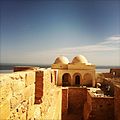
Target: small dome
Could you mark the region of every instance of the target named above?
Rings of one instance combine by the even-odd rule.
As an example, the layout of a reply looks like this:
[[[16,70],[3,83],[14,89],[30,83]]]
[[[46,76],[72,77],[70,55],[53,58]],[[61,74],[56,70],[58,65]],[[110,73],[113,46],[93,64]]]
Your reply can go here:
[[[79,56],[74,57],[72,61],[72,63],[86,63],[87,64],[88,63],[87,59],[83,56],[81,55],[77,55]]]
[[[68,64],[69,62],[68,58],[63,56],[59,56],[61,57],[57,57],[54,63],[55,64]]]

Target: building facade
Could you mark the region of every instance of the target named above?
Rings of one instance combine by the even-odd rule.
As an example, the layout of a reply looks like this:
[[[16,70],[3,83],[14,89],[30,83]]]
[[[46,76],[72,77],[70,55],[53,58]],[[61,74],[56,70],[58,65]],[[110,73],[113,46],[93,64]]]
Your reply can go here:
[[[80,86],[95,87],[96,82],[95,77],[95,65],[94,65],[90,63],[89,64],[87,60],[84,56],[80,55],[77,55],[79,56],[74,57],[71,63],[69,61],[66,57],[62,56],[56,58],[55,62],[53,63],[51,68],[53,69],[57,69],[58,71],[58,77],[57,75],[58,79],[57,84],[59,86]]]

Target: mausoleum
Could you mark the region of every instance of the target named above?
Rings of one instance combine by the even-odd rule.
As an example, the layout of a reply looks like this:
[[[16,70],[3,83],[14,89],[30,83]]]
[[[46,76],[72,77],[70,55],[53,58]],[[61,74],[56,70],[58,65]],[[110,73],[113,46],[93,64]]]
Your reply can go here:
[[[86,58],[84,56],[80,55],[77,55],[79,56],[74,57],[72,61],[73,62],[69,62],[69,60],[65,57],[63,56],[57,57],[55,61],[52,65],[52,69],[57,69],[58,71],[58,76],[57,76],[58,78],[57,85],[62,86],[81,86],[94,87],[96,83],[95,78],[95,65],[92,64],[88,62]]]

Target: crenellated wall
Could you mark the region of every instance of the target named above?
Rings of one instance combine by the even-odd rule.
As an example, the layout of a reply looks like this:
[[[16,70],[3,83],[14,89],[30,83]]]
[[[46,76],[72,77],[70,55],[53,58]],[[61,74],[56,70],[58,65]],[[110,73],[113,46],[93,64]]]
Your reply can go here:
[[[56,84],[56,76],[57,72],[56,70],[48,69],[42,69],[44,68],[38,69],[36,69],[24,71],[21,71],[27,68],[23,67],[18,67],[18,70],[16,66],[16,69],[18,71],[10,74],[1,75],[0,78],[0,120],[6,119],[13,120],[28,120],[35,119],[39,120],[44,119],[42,120],[49,119],[55,119],[60,120],[61,118],[61,98],[62,94],[61,91],[61,87],[57,87]],[[36,116],[37,113],[37,118]]]
[[[47,68],[49,69],[42,68],[30,67],[30,71],[28,67],[22,67],[18,66],[20,67],[15,67],[15,72],[14,72],[10,74],[6,74],[0,75],[0,120],[62,120],[97,120],[114,120],[114,116],[116,120],[120,120],[120,114],[119,116],[120,110],[120,99],[119,95],[120,91],[120,87],[117,85],[111,89],[114,89],[114,97],[106,96],[107,95],[102,96],[102,92],[101,94],[96,96],[96,92],[93,90],[97,90],[100,88],[92,88],[83,86],[71,86],[67,87],[57,86],[58,79],[60,79],[59,74],[59,70],[55,69]],[[105,86],[104,79],[101,83],[102,84],[103,82]],[[117,79],[117,83],[119,83],[119,79]],[[114,78],[114,81],[116,81],[116,78]]]
[[[28,71],[24,72],[18,72],[10,74],[1,75],[0,82],[0,118],[1,120],[6,119],[14,120],[18,120],[23,119],[21,120],[26,120],[34,118],[34,100],[35,86],[34,81],[35,83],[35,72],[33,71]]]
[[[36,82],[36,86],[35,95],[37,99],[35,100],[38,106],[37,106],[39,110],[38,112],[37,110],[37,115],[39,111],[39,116],[35,119],[44,119],[42,120],[53,119],[60,120],[61,118],[61,95],[62,95],[61,91],[61,87],[57,87],[55,84],[55,76],[54,71],[53,71],[50,69],[41,69],[37,71],[36,70],[37,75]],[[39,95],[39,99],[38,97]]]

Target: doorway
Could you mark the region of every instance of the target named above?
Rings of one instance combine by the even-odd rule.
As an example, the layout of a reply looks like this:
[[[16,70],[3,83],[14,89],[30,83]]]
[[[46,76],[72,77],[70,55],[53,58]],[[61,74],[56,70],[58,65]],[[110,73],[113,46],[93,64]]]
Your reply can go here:
[[[70,86],[71,77],[69,73],[65,73],[62,77],[62,86]]]
[[[80,77],[81,76],[77,75],[75,77],[75,83],[76,85],[80,85]]]

